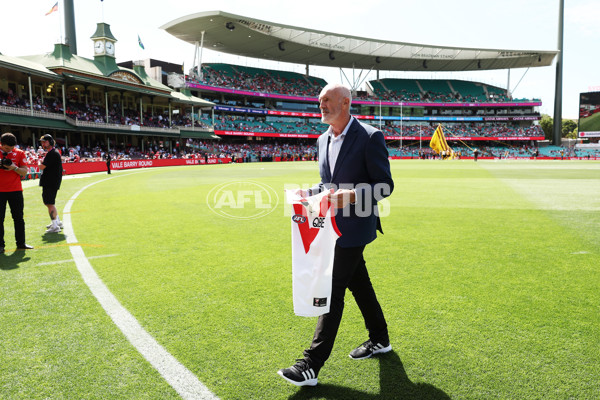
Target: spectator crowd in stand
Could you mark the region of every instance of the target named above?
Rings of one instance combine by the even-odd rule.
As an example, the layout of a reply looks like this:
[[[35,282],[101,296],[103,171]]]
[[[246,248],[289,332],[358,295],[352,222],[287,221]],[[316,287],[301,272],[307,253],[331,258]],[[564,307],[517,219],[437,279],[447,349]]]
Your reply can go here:
[[[202,68],[202,78],[197,75],[188,77],[188,82],[193,83],[199,83],[212,86],[225,87],[238,90],[245,90],[263,93],[272,93],[306,97],[317,97],[322,87],[321,82],[316,82],[315,78],[307,77],[298,78],[277,76],[264,70],[251,74],[243,70],[235,71],[223,71],[204,65]]]
[[[150,127],[165,128],[169,128],[169,117],[168,112],[161,112],[157,110],[154,113],[150,112],[144,112],[141,119],[139,110],[133,110],[122,107],[121,104],[114,104],[109,108],[108,117],[108,123],[119,125],[136,125]],[[93,101],[86,103],[79,102],[74,99],[68,99],[67,104],[66,112],[67,117],[80,121],[104,124],[107,120],[107,114],[104,104],[98,104]],[[49,97],[43,99],[39,96],[33,97],[33,111],[61,114],[63,113],[63,106],[62,101]],[[0,89],[0,106],[17,108],[29,110],[30,106],[28,98],[15,96],[11,91],[5,92]],[[192,127],[192,119],[191,115],[172,114],[171,119],[171,126],[178,127]],[[206,129],[210,127],[203,120],[194,119],[194,127]]]
[[[241,116],[227,115],[216,116],[214,130],[268,133],[285,133],[320,134],[327,129],[321,122],[302,122],[292,123],[279,120],[268,120],[264,117],[253,117],[245,118]],[[505,123],[478,124],[474,123],[461,123],[444,125],[444,129],[449,135],[461,137],[534,137],[544,136],[543,131],[539,125],[521,127],[515,124]],[[370,122],[374,126],[379,127],[386,136],[417,136],[431,137],[438,124],[407,125],[393,124],[386,123],[380,127],[377,123]]]
[[[186,78],[189,83],[198,83],[212,86],[223,87],[239,90],[245,90],[262,93],[270,93],[309,97],[317,97],[323,83],[313,77],[307,76],[296,78],[288,78],[277,75],[277,71],[262,70],[251,74],[245,71],[242,66],[228,65],[221,70],[208,64],[202,66],[202,77],[194,73]],[[458,92],[442,92],[427,90],[421,93],[405,89],[395,90],[389,90],[382,88],[375,88],[373,93],[367,94],[363,92],[353,98],[356,100],[375,101],[439,102],[466,102],[470,103],[489,102],[508,102],[513,100],[506,93],[491,92],[486,95],[482,88],[481,96],[476,96],[469,94],[462,95]]]
[[[491,123],[487,124],[467,123],[459,123],[457,124],[444,124],[443,129],[447,136],[466,137],[527,137],[544,136],[544,132],[539,125],[534,125],[523,127],[506,123]],[[421,125],[408,125],[389,127],[384,128],[385,133],[389,135],[400,135],[400,130],[403,136],[417,136],[431,137],[436,129],[437,124],[423,124]]]
[[[228,114],[223,114],[216,117],[214,130],[230,130],[246,132],[320,134],[325,130],[322,123],[302,120],[293,123],[280,120],[271,121],[263,117],[246,117]],[[507,123],[499,124],[456,124],[448,125],[455,136],[474,137],[544,136],[541,128],[537,125],[521,127]],[[113,104],[110,108],[108,114],[108,120],[110,124],[123,125],[135,125],[148,127],[168,129],[170,125],[168,113],[152,112],[144,112],[141,118],[138,110],[123,109],[120,104]],[[106,111],[105,106],[91,102],[86,104],[70,99],[67,103],[66,113],[68,117],[81,121],[96,123],[106,123]],[[422,136],[431,136],[436,126],[424,125],[401,125],[388,122],[380,127],[387,136],[399,136],[402,131],[402,136],[419,136],[419,128]],[[61,101],[51,98],[42,99],[38,96],[34,98],[34,110],[42,112],[57,113],[63,113],[63,106]],[[30,109],[28,100],[0,90],[0,105],[7,107],[14,107],[24,109]],[[192,127],[192,115],[171,114],[171,126],[178,127]],[[195,128],[207,129],[211,128],[211,119],[206,115],[199,119],[195,118],[193,124]]]

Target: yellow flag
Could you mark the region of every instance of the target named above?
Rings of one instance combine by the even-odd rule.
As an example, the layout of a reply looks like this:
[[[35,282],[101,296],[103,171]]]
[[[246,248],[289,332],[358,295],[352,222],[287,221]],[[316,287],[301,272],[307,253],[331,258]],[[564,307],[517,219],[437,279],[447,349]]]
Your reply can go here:
[[[443,132],[441,124],[439,124],[434,133],[430,141],[430,147],[438,154],[443,154],[444,159],[454,159],[454,153],[448,145]]]

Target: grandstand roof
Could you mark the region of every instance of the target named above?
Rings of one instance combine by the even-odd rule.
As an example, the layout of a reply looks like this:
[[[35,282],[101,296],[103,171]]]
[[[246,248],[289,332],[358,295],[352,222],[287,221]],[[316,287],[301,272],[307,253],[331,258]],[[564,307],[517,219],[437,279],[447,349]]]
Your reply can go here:
[[[208,11],[181,17],[160,27],[179,39],[193,44],[200,43],[204,32],[203,46],[220,52],[244,56],[292,63],[344,68],[372,69],[392,71],[450,71],[483,70],[549,66],[559,51],[482,49],[438,46],[388,41],[351,36],[285,25],[232,14],[221,11]]]
[[[47,69],[43,65],[20,58],[13,57],[2,55],[0,52],[0,70],[4,70],[1,73],[9,79],[17,81],[19,78],[13,75],[18,72],[22,73],[26,73],[44,78],[54,79],[59,80],[59,75]]]

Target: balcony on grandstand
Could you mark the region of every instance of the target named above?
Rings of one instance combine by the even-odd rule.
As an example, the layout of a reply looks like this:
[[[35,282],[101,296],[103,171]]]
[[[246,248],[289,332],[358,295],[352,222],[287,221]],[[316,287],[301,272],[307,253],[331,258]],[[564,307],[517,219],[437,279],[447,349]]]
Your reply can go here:
[[[71,53],[69,46],[65,44],[55,44],[53,52],[21,57],[11,57],[0,54],[0,120],[6,124],[41,129],[56,129],[65,131],[126,133],[136,131],[169,136],[178,136],[184,131],[202,131],[210,133],[213,127],[201,122],[202,110],[210,110],[214,104],[194,96],[185,88],[178,92],[149,76],[142,62],[132,62],[131,69],[116,65],[114,54],[95,53],[94,59],[85,58]],[[115,40],[106,24],[100,22],[95,36],[108,40],[112,45]]]
[[[153,104],[142,104],[142,112],[140,112],[140,102],[134,96],[119,92],[111,93],[108,111],[104,105],[104,95],[98,91],[94,92],[82,85],[72,85],[67,88],[65,97],[66,103],[66,110],[63,106],[62,95],[59,85],[50,84],[45,87],[34,87],[34,92],[38,93],[31,104],[26,94],[16,95],[13,90],[5,91],[0,88],[0,111],[6,114],[21,115],[27,116],[32,115],[43,118],[64,119],[68,123],[77,126],[122,129],[131,129],[131,127],[138,127],[143,130],[158,130],[188,128],[203,130],[212,130],[212,124],[206,114],[204,119],[197,117],[201,112],[199,107],[195,109],[194,118],[191,108],[182,103],[168,102]]]

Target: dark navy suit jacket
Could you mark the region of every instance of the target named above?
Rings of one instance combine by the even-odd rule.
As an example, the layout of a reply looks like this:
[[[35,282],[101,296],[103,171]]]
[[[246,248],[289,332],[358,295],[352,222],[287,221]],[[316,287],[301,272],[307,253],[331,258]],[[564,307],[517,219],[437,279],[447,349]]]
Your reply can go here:
[[[331,188],[336,189],[354,189],[356,193],[356,202],[342,209],[337,209],[336,224],[342,235],[336,243],[341,247],[356,247],[365,245],[373,241],[377,237],[376,230],[382,230],[378,214],[377,201],[390,195],[394,186],[391,174],[387,150],[382,132],[371,126],[364,124],[353,118],[342,144],[333,173],[331,175],[328,156],[329,134],[325,133],[318,138],[318,149],[321,184],[312,188],[314,193]]]

